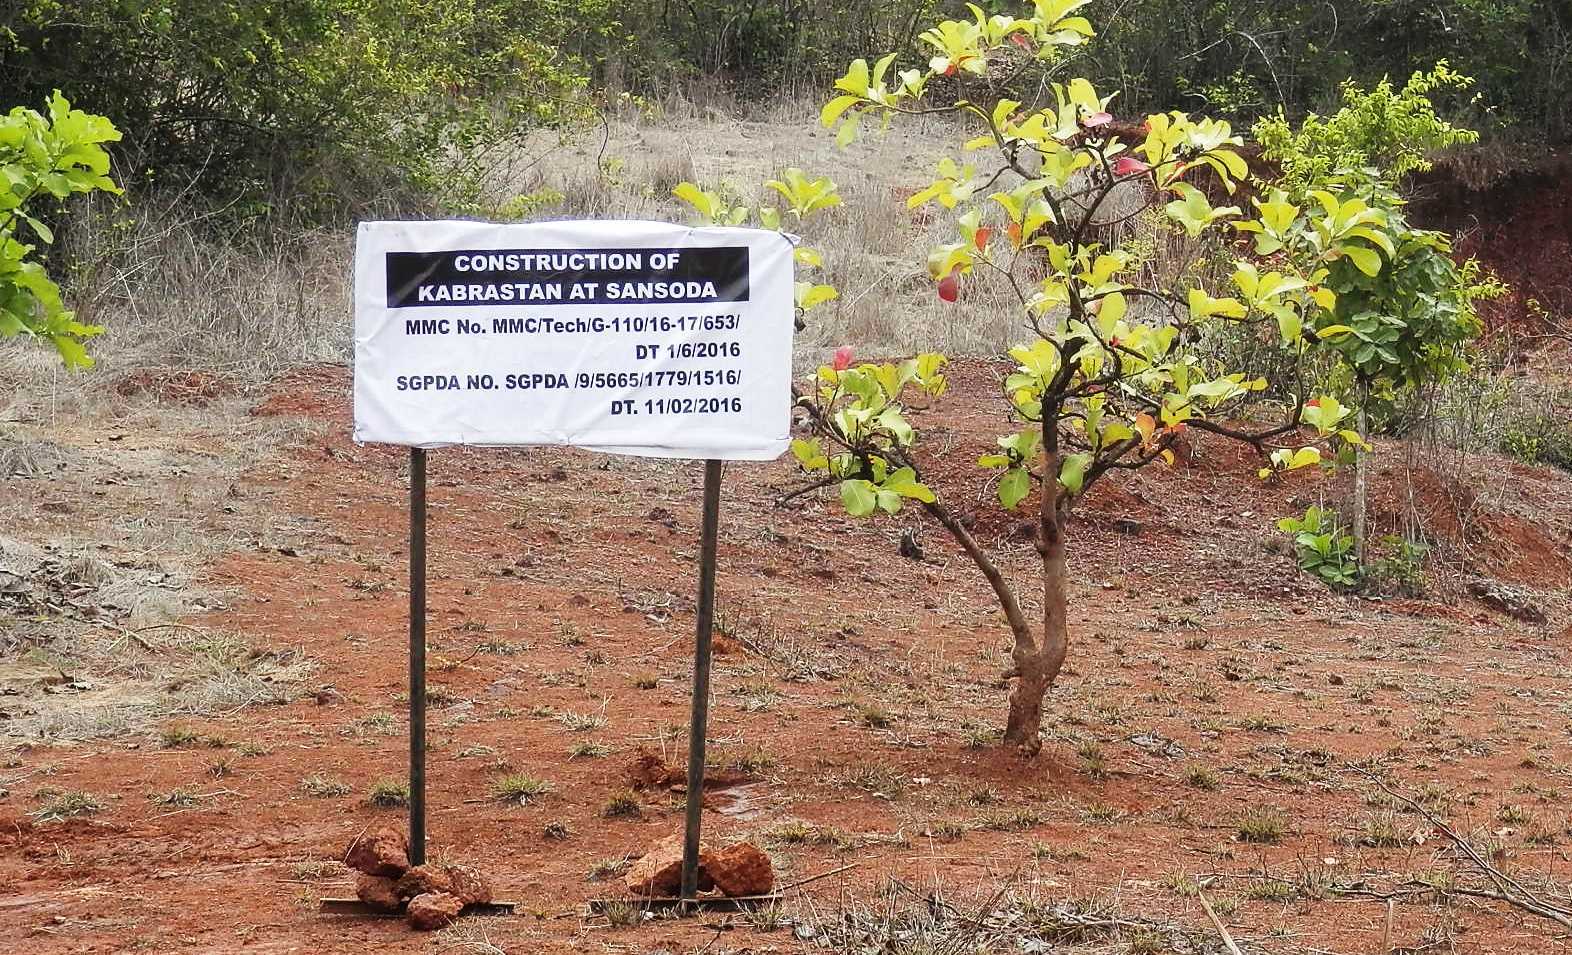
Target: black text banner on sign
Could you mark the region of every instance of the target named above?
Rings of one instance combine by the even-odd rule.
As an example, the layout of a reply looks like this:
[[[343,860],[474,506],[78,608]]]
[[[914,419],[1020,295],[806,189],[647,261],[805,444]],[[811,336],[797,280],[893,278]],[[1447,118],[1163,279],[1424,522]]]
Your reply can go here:
[[[571,445],[599,450],[686,458],[772,459],[789,444],[793,264],[791,242],[780,233],[738,228],[692,228],[649,222],[587,222],[508,225],[444,221],[364,223],[359,230],[356,261],[355,436],[357,440],[427,447],[450,445]]]

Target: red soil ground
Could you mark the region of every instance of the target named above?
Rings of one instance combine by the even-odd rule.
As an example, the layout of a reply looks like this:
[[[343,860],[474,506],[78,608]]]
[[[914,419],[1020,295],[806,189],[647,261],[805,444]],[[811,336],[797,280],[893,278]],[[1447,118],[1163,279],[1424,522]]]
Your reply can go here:
[[[1050,699],[1050,738],[1041,757],[1027,762],[978,738],[1002,720],[1004,629],[980,577],[938,529],[913,513],[865,524],[812,497],[793,510],[771,506],[800,480],[787,464],[727,467],[719,587],[725,651],[717,659],[711,752],[732,783],[711,795],[707,838],[753,837],[773,847],[787,883],[855,861],[858,867],[807,888],[787,908],[832,907],[843,892],[868,893],[884,876],[986,896],[1012,878],[1054,897],[1118,894],[1126,910],[1210,930],[1194,897],[1172,889],[1175,876],[1217,875],[1209,894],[1236,905],[1227,920],[1248,951],[1369,953],[1381,943],[1386,906],[1350,898],[1275,898],[1251,890],[1274,879],[1387,880],[1457,865],[1444,841],[1417,816],[1397,815],[1398,847],[1367,845],[1384,809],[1350,763],[1380,760],[1406,788],[1444,793],[1459,826],[1487,825],[1507,867],[1567,876],[1566,608],[1551,600],[1551,625],[1534,629],[1452,595],[1458,577],[1480,572],[1552,593],[1572,581],[1567,475],[1501,463],[1537,511],[1517,510],[1488,485],[1420,470],[1410,492],[1396,449],[1383,449],[1375,497],[1376,524],[1392,528],[1413,506],[1440,537],[1448,564],[1430,599],[1367,600],[1335,595],[1297,571],[1271,526],[1324,491],[1315,475],[1262,484],[1248,455],[1204,445],[1195,465],[1122,477],[1095,493],[1073,531],[1072,664]],[[231,773],[212,779],[213,747],[164,748],[146,736],[16,753],[6,777],[26,779],[0,807],[0,952],[269,952],[470,951],[454,937],[415,937],[403,923],[318,915],[317,898],[349,894],[350,875],[332,863],[358,831],[403,819],[364,800],[374,780],[403,776],[406,621],[404,451],[350,443],[347,372],[318,368],[288,379],[256,412],[324,420],[326,434],[256,472],[245,492],[299,527],[299,546],[230,554],[211,570],[212,585],[232,589],[227,612],[190,622],[240,631],[258,648],[300,647],[321,663],[313,683],[337,692],[182,725],[227,742]],[[582,913],[587,899],[621,895],[619,880],[588,881],[592,863],[628,856],[681,827],[680,795],[658,786],[641,789],[642,818],[604,818],[606,801],[631,787],[641,750],[680,765],[687,714],[700,472],[698,466],[553,450],[449,451],[430,455],[431,836],[436,852],[481,866],[521,914],[484,924],[490,941],[508,952],[799,951],[793,935],[714,917],[615,929]],[[1549,925],[1491,904],[1439,906],[1419,901],[1396,908],[1394,945],[1450,936],[1460,953],[1552,951]],[[974,474],[975,453],[992,440],[992,366],[962,365],[942,411],[921,414],[937,482]],[[45,785],[109,796],[105,812],[56,824],[33,821],[28,796]],[[978,527],[1019,581],[1031,582],[1032,545],[983,502]],[[501,772],[522,772],[551,782],[553,791],[520,807],[488,798]],[[1287,830],[1275,845],[1239,842],[1238,817],[1262,805],[1279,809]],[[314,773],[350,783],[346,797],[313,798],[300,783]],[[914,529],[927,550],[924,563],[894,556],[900,531]],[[180,809],[148,802],[180,786],[207,797]],[[575,732],[555,715],[603,715],[604,726]],[[608,757],[568,756],[581,741],[606,743]],[[1215,789],[1185,783],[1196,767],[1215,775]],[[390,736],[368,729],[380,715],[398,720]]]

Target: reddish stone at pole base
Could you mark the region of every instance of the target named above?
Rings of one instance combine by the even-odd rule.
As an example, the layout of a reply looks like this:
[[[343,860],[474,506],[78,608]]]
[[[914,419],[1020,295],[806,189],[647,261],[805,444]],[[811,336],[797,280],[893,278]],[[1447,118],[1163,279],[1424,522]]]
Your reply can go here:
[[[774,887],[774,876],[772,863],[767,853],[751,843],[741,842],[709,854],[705,860],[705,869],[717,889],[730,897],[768,895]]]
[[[680,890],[685,837],[678,834],[662,839],[653,846],[629,869],[624,878],[625,885],[634,894],[646,897],[674,897]],[[699,864],[699,889],[703,891],[714,887],[705,868],[709,850],[701,844]]]
[[[390,828],[380,828],[363,834],[353,842],[347,851],[344,860],[347,866],[369,875],[396,879],[409,869],[408,846],[406,834]]]
[[[493,902],[493,891],[489,882],[479,870],[471,866],[456,864],[446,866],[446,872],[451,886],[450,893],[461,900],[466,906]]]
[[[428,931],[445,927],[453,922],[463,910],[464,904],[458,897],[445,893],[426,893],[411,898],[407,910],[407,915],[410,925],[417,930]]]
[[[402,901],[396,891],[397,880],[386,877],[369,875],[365,873],[357,873],[356,882],[356,894],[358,899],[373,909],[386,912],[395,912],[400,909]]]
[[[398,879],[396,890],[400,899],[410,899],[416,896],[431,893],[454,894],[452,881],[446,866],[431,864],[412,867]]]

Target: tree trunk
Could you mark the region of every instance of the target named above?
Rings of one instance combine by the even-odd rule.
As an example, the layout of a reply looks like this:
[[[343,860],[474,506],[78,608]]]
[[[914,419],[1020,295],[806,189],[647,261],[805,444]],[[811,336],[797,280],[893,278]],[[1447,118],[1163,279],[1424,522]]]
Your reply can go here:
[[[1012,658],[1018,679],[1011,693],[1009,715],[1004,742],[1015,747],[1024,755],[1034,756],[1041,750],[1042,702],[1055,681],[1066,659],[1068,646],[1065,540],[1067,513],[1061,509],[1057,483],[1051,477],[1043,482],[1037,546],[1042,562],[1043,603],[1043,627],[1040,641],[1018,631]],[[1058,449],[1052,448],[1046,456],[1045,474],[1058,475]]]
[[[1354,508],[1352,534],[1354,541],[1354,558],[1356,563],[1362,566],[1366,550],[1367,524],[1367,495],[1368,469],[1367,454],[1362,448],[1355,447],[1355,471]],[[1369,398],[1369,385],[1361,381],[1359,391],[1359,403],[1357,411],[1357,428],[1362,438],[1366,436],[1368,429],[1366,409]]]

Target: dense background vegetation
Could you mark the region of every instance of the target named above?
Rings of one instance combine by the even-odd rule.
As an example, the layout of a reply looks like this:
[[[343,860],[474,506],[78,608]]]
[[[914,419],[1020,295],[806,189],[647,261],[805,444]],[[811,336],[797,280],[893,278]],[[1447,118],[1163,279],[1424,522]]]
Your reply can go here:
[[[465,160],[505,145],[528,130],[584,118],[580,106],[600,89],[654,96],[703,80],[745,100],[822,91],[850,57],[872,50],[901,50],[921,61],[915,34],[936,15],[963,13],[962,4],[925,0],[668,0],[650,4],[595,0],[28,0],[0,12],[0,106],[40,105],[56,88],[124,131],[115,166],[128,187],[196,185],[211,196],[304,200],[316,212],[375,197],[437,195],[460,206],[481,166]],[[1441,105],[1446,111],[1488,135],[1522,141],[1564,142],[1572,133],[1572,13],[1561,0],[1226,0],[1129,0],[1097,11],[1101,35],[1093,50],[1047,65],[1045,79],[1073,68],[1103,88],[1120,90],[1117,109],[1132,114],[1177,107],[1242,120],[1286,110],[1290,118],[1335,107],[1344,80],[1370,85],[1387,75],[1399,79],[1444,59],[1478,84]],[[1016,9],[1010,2],[984,0],[983,8]]]
[[[1471,121],[1486,131],[1527,140],[1566,141],[1572,130],[1572,8],[1559,0],[1165,0],[1130,0],[1096,10],[1100,34],[1094,50],[1073,68],[1100,86],[1121,91],[1120,107],[1135,112],[1178,107],[1244,119],[1285,109],[1292,116],[1332,105],[1345,78],[1368,86],[1388,75],[1399,79],[1444,59],[1461,72],[1476,77],[1480,103]],[[964,5],[923,0],[698,0],[631,8],[623,14],[622,31],[636,67],[617,57],[610,61],[636,85],[655,86],[666,81],[674,67],[689,74],[722,73],[744,94],[763,95],[780,87],[822,83],[852,57],[877,49],[915,51],[915,28],[936,13],[961,14]],[[986,0],[978,5],[990,12],[1018,12],[1022,5]]]

